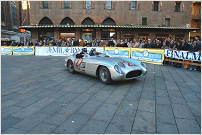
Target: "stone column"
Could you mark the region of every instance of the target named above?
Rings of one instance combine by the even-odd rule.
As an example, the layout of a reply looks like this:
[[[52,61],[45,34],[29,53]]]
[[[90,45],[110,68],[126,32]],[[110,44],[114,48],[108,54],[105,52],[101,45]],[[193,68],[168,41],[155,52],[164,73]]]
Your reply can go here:
[[[190,35],[189,37],[189,32],[187,30],[185,33],[185,37],[183,38],[187,41],[191,39],[189,39]]]
[[[96,29],[96,38],[97,40],[101,40],[101,30],[100,29]]]
[[[37,30],[33,30],[32,32],[31,30],[31,41],[34,42],[38,41],[39,40],[38,37],[38,31]]]
[[[134,35],[133,38],[137,39],[135,40],[139,39],[138,32],[136,31],[134,31]]]
[[[79,40],[80,38],[80,34],[81,30],[79,29],[75,29],[75,36],[76,40]]]
[[[116,30],[117,34],[117,40],[119,40],[121,35],[120,30]]]
[[[54,40],[59,40],[60,36],[59,34],[60,34],[58,29],[55,29],[54,34]]]
[[[124,31],[122,30],[120,30],[120,39],[123,39],[124,37]]]

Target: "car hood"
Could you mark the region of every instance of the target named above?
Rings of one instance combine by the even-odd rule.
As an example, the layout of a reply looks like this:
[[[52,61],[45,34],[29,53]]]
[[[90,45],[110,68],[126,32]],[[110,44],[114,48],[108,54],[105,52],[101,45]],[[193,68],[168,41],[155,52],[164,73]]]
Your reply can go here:
[[[116,65],[120,63],[122,63],[126,66],[132,65],[136,65],[137,66],[141,64],[141,62],[137,60],[128,58],[120,57],[97,57],[96,59],[99,61],[101,61],[105,63],[110,63]]]

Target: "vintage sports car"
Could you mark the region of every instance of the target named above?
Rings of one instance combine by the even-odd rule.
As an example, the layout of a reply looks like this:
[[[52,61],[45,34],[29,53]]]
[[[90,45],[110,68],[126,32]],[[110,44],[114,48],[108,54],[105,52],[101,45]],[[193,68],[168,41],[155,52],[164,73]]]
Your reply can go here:
[[[70,73],[78,72],[86,74],[91,76],[98,77],[101,81],[105,83],[109,83],[112,81],[125,80],[129,80],[138,78],[145,75],[147,72],[146,66],[144,63],[134,59],[119,57],[111,57],[102,53],[96,53],[96,55],[92,56],[88,55],[90,54],[84,54],[86,55],[82,58],[76,58],[77,53],[74,54],[65,58],[65,65]]]

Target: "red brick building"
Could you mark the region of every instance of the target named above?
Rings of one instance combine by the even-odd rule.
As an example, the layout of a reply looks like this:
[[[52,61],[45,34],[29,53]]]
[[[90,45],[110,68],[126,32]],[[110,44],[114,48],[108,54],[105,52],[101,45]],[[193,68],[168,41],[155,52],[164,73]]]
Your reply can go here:
[[[192,11],[192,1],[177,1],[179,2],[171,1],[43,1],[39,2],[35,1],[30,1],[30,25],[21,27],[30,30],[32,33],[32,40],[35,41],[41,39],[64,39],[74,37],[77,39],[83,38],[84,40],[88,40],[101,39],[106,40],[112,37],[117,39],[126,38],[131,39],[135,37],[139,39],[144,38],[161,38],[170,37],[175,39],[182,38],[189,39],[189,32],[194,30],[198,28],[191,29]]]
[[[1,1],[1,42],[5,42],[10,45],[11,41],[20,41],[29,40],[30,36],[30,33],[26,32],[25,34],[20,33],[19,29],[17,28],[21,25],[27,25],[31,23],[29,22],[28,21],[29,16],[28,18],[27,12],[22,9],[22,3],[19,1]],[[23,20],[22,18],[23,15]]]
[[[193,1],[192,4],[192,14],[191,27],[196,28],[201,28],[201,2],[199,1]],[[190,33],[191,38],[195,37],[193,36],[197,36],[201,37],[201,30],[196,30]]]

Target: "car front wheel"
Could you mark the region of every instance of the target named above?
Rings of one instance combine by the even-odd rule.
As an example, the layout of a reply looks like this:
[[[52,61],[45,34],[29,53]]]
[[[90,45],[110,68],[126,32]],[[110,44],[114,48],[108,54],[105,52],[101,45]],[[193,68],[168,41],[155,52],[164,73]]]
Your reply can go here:
[[[111,81],[111,76],[109,71],[107,67],[102,66],[99,70],[99,79],[104,83],[110,83]]]

